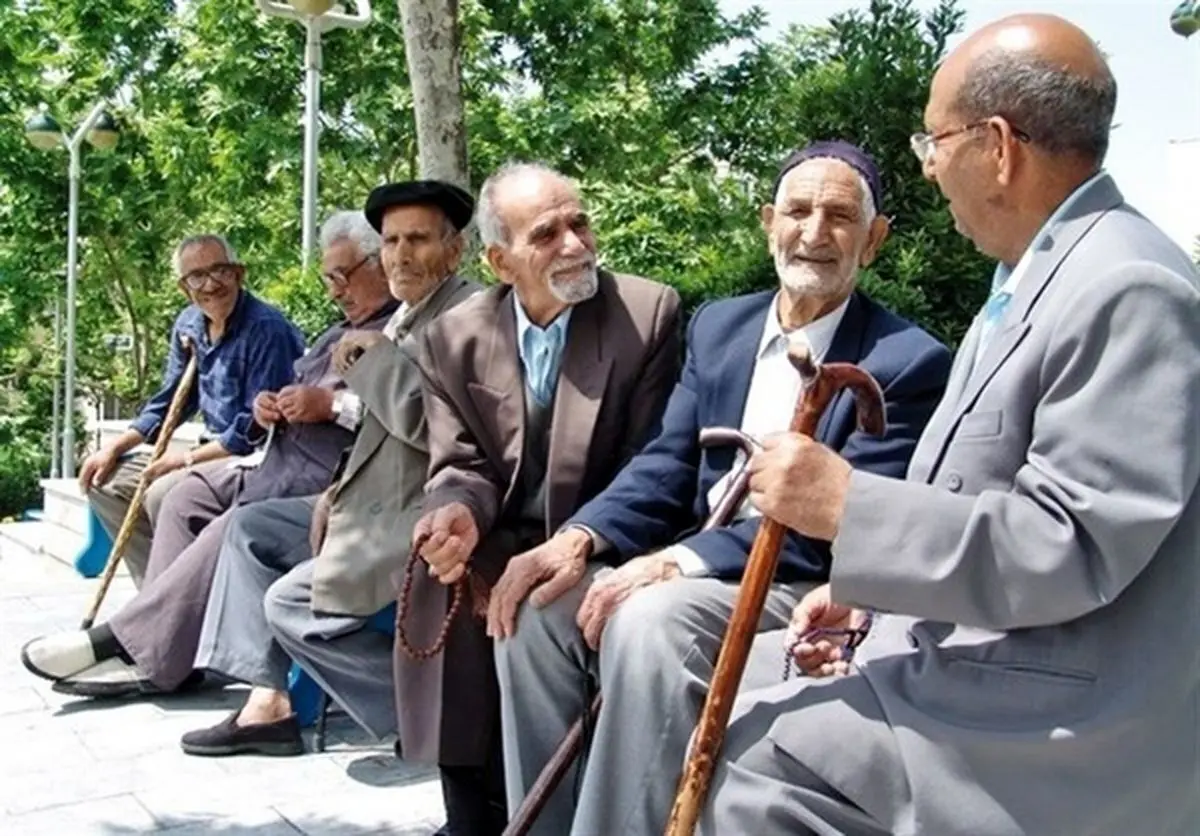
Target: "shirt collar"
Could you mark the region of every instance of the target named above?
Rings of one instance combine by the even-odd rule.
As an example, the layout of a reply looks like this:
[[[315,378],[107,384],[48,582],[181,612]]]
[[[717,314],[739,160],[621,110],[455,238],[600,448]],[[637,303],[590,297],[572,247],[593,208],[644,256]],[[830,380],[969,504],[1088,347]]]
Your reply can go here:
[[[451,273],[442,279],[433,287],[417,302],[411,305],[406,301],[400,302],[392,313],[382,332],[390,339],[395,341],[406,319],[415,316],[427,307],[432,298],[450,279],[455,274]]]
[[[544,328],[538,326],[530,320],[521,303],[517,294],[514,290],[511,294],[516,315],[517,327],[517,343],[523,359],[525,355],[526,336],[532,329],[536,334],[546,337],[564,337],[573,308],[573,306],[569,306],[552,322]]]
[[[1039,229],[1015,266],[1011,267],[1002,263],[997,264],[993,277],[991,293],[1000,291],[1013,295],[1033,256],[1044,239],[1050,232],[1067,214],[1083,193],[1087,191],[1095,181],[1108,174],[1102,169],[1081,184],[1069,195],[1064,199]]]
[[[847,297],[837,308],[798,329],[807,338],[815,358],[820,359],[826,354],[848,307],[851,296]],[[772,300],[766,320],[756,356],[760,358],[777,346],[786,347],[787,335],[792,332],[785,332],[779,320],[779,304],[781,296],[778,292]]]

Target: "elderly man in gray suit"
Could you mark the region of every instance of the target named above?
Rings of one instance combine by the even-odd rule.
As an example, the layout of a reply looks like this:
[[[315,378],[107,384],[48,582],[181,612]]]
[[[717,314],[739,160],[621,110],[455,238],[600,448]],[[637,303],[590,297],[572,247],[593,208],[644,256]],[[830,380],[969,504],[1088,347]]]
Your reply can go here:
[[[183,751],[194,755],[299,754],[305,750],[287,691],[287,675],[293,658],[366,730],[379,738],[392,733],[398,724],[392,686],[392,637],[366,628],[369,618],[395,600],[392,574],[401,567],[421,505],[429,460],[421,374],[416,363],[416,340],[429,322],[478,290],[480,286],[456,275],[463,250],[463,230],[470,221],[475,203],[469,194],[448,182],[418,181],[381,185],[368,196],[364,216],[354,213],[378,247],[392,293],[402,303],[383,332],[349,332],[335,349],[335,361],[353,399],[346,407],[362,414],[359,434],[332,486],[322,495],[263,502],[239,510],[229,524],[206,613],[196,665],[254,685],[245,704],[216,726],[183,735]]]
[[[1102,167],[1117,90],[1102,54],[1083,32],[1058,17],[1032,15],[1007,18],[978,31],[952,53],[934,78],[923,132],[912,142],[926,171],[948,198],[958,229],[998,262],[992,297],[966,337],[942,401],[914,454],[906,482],[856,471],[831,451],[798,436],[777,437],[753,462],[752,501],[766,513],[805,534],[833,539],[832,582],[801,601],[791,626],[799,666],[822,678],[744,694],[729,728],[702,829],[707,834],[1194,834],[1200,831],[1198,717],[1200,713],[1200,491],[1200,279],[1185,254],[1129,206]]]

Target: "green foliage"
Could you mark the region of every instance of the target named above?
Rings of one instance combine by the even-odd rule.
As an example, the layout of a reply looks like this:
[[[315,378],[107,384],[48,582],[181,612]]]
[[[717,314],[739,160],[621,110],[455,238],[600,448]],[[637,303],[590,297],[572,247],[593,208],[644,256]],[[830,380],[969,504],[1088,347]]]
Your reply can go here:
[[[761,10],[726,19],[713,0],[462,0],[460,14],[471,179],[477,184],[505,160],[536,158],[579,179],[598,229],[605,264],[674,284],[692,309],[704,299],[773,286],[776,281],[757,216],[780,159],[810,139],[842,137],[868,146],[884,171],[894,235],[862,282],[871,293],[953,343],[960,335],[983,294],[986,266],[954,229],[935,188],[923,181],[907,137],[919,127],[930,76],[963,14],[948,0],[923,19],[910,0],[878,0],[816,28],[798,28],[773,41],[764,40]],[[314,271],[299,270],[303,30],[263,16],[248,2],[25,0],[0,8],[0,379],[52,380],[56,355],[47,322],[63,283],[67,201],[66,154],[35,151],[22,137],[23,120],[43,102],[69,131],[100,96],[111,97],[123,133],[116,151],[102,154],[85,146],[80,210],[79,389],[137,403],[155,386],[166,346],[163,335],[184,299],[171,277],[170,254],[179,237],[201,231],[224,232],[248,264],[248,285],[283,308],[312,337],[334,317]],[[360,31],[333,31],[324,38],[320,202],[322,213],[360,205],[368,189],[382,181],[417,176],[414,120],[397,5],[375,3],[376,20]],[[31,395],[12,404],[12,447],[43,449],[48,400]],[[116,355],[104,347],[104,334],[132,333],[133,351]],[[33,466],[26,453],[5,452],[11,460]],[[486,275],[476,260],[466,271]]]

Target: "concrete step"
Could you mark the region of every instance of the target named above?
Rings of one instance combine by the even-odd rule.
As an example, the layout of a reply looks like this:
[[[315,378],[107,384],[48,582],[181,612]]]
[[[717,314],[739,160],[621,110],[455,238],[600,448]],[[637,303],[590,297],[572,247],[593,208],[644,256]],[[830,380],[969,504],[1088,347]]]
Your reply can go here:
[[[98,436],[100,445],[105,444],[123,434],[129,427],[130,419],[116,419],[101,421],[90,421],[87,430],[89,439],[94,441]],[[179,426],[174,433],[168,445],[169,449],[182,452],[196,445],[204,431],[204,425],[198,421],[190,421]],[[153,445],[140,445],[138,451],[152,452]]]
[[[70,530],[45,521],[24,521],[0,524],[0,558],[8,558],[18,553],[42,560],[49,558],[69,569],[75,577],[79,577],[75,563],[78,556],[86,544],[86,538]],[[117,571],[117,576],[127,576],[128,572],[122,562]]]
[[[49,557],[64,564],[73,570],[75,559],[86,539],[80,534],[45,521],[25,521],[0,524],[0,550],[7,552],[12,548],[19,548],[30,554]]]
[[[83,537],[88,534],[88,503],[86,498],[81,492],[75,479],[42,479],[43,498],[42,521],[55,525]]]

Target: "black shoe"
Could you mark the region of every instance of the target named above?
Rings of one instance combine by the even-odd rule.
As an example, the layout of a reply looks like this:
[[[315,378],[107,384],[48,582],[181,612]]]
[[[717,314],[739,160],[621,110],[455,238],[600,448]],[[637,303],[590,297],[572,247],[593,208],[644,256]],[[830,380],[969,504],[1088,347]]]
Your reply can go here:
[[[297,717],[293,714],[277,722],[238,726],[236,720],[240,710],[233,713],[216,726],[187,733],[181,738],[181,747],[186,754],[206,756],[228,756],[242,754],[257,754],[275,756],[291,756],[303,754],[305,750]]]

